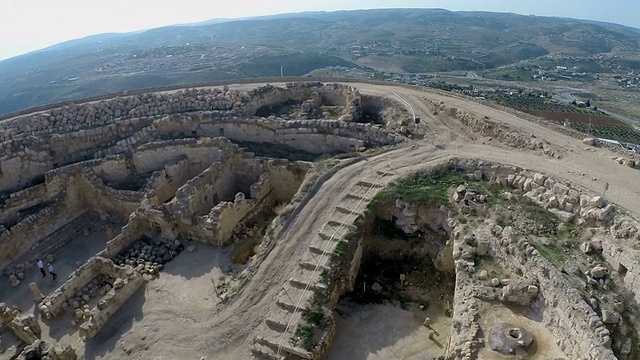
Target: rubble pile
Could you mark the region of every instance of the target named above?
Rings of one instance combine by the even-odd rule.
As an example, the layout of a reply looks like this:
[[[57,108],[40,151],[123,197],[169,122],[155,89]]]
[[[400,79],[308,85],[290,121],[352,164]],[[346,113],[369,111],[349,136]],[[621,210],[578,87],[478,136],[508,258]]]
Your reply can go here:
[[[112,278],[106,275],[99,275],[81,289],[75,293],[75,296],[62,303],[64,308],[76,310],[87,305],[91,300],[97,296],[102,296],[108,292],[113,286],[115,279]]]
[[[156,275],[163,269],[165,264],[171,260],[180,253],[184,249],[184,245],[177,240],[173,241],[160,238],[156,239],[143,238],[135,242],[115,256],[113,260],[115,264],[121,266],[128,265],[133,267],[139,272],[143,274]]]

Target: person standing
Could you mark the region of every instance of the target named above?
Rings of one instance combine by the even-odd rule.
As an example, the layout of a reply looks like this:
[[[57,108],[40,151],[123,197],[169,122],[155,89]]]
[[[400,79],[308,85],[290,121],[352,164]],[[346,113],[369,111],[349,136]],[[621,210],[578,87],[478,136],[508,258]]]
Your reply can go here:
[[[37,260],[37,265],[42,275],[42,277],[46,277],[46,274],[42,260],[38,259]]]
[[[51,263],[48,263],[48,270],[49,272],[53,278],[53,280],[55,280],[57,276]]]

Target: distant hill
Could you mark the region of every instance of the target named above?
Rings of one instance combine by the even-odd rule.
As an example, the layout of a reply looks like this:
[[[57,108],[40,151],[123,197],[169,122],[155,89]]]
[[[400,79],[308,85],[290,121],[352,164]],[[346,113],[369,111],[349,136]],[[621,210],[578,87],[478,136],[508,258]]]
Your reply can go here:
[[[639,49],[640,30],[619,25],[591,21],[485,12],[455,12],[439,9],[389,9],[288,14],[235,20],[216,19],[195,24],[184,24],[125,34],[102,34],[66,42],[44,49],[0,62],[0,115],[28,107],[69,99],[96,95],[129,89],[215,80],[279,75],[281,65],[286,75],[301,75],[318,68],[337,65],[368,70],[420,73],[441,71],[490,69],[556,53],[575,56],[637,56]]]

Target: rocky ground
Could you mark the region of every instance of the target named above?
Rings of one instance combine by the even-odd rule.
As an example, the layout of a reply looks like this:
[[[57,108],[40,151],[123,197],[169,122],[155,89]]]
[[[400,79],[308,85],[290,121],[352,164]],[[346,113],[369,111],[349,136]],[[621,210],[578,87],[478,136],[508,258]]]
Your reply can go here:
[[[438,93],[393,86],[354,84],[362,94],[394,98],[394,92],[410,103],[422,121],[416,125],[415,133],[424,134],[424,138],[410,140],[388,151],[367,156],[361,160],[339,170],[311,194],[311,200],[305,203],[296,217],[277,232],[276,245],[264,259],[249,266],[244,275],[248,281],[223,304],[217,296],[211,279],[218,279],[216,251],[184,253],[166,267],[159,279],[129,301],[109,323],[100,336],[88,342],[85,351],[80,354],[84,359],[114,359],[133,358],[156,359],[252,359],[250,348],[263,322],[276,307],[275,299],[307,250],[311,234],[317,234],[329,219],[333,210],[360,180],[376,181],[381,186],[415,172],[428,169],[455,157],[481,159],[533,169],[567,181],[596,193],[602,193],[606,182],[608,189],[604,196],[628,211],[631,217],[640,218],[637,209],[640,198],[636,169],[618,164],[609,158],[613,155],[608,149],[590,148],[588,152],[581,140],[558,133],[538,124],[522,120],[512,114],[463,99]],[[489,130],[481,132],[447,113],[434,111],[434,104],[442,104],[447,107],[503,126],[496,134]],[[331,350],[336,358],[375,358],[375,349],[366,344],[358,344],[359,354],[351,356],[353,349],[347,351],[340,339]],[[529,142],[522,143],[520,139],[538,139],[545,144],[540,148],[532,148]],[[358,325],[364,315],[354,315],[352,322]],[[499,136],[507,129],[515,135],[508,138]],[[233,88],[246,90],[257,85],[241,85]],[[386,172],[393,175],[381,179],[378,172]],[[389,351],[381,354],[393,354],[393,345]]]
[[[326,209],[331,209],[342,194],[348,192],[351,186],[362,178],[377,178],[376,171],[393,171],[395,175],[389,181],[435,165],[453,157],[478,158],[535,169],[597,192],[602,190],[604,182],[609,182],[609,190],[605,197],[613,197],[622,208],[633,209],[640,199],[639,190],[633,185],[638,174],[635,169],[623,167],[609,159],[611,153],[605,149],[586,151],[581,141],[558,133],[539,125],[522,120],[508,113],[465,100],[434,93],[397,87],[354,84],[364,94],[392,97],[394,91],[411,104],[423,121],[418,126],[434,134],[435,141],[428,139],[412,142],[386,153],[371,156],[367,160],[345,167],[324,183],[291,225],[283,229],[278,236],[278,244],[255,270],[251,279],[232,300],[217,312],[193,311],[207,316],[193,316],[198,319],[179,331],[173,327],[171,317],[164,319],[143,318],[141,322],[154,327],[164,340],[142,347],[135,347],[140,356],[152,355],[161,358],[206,356],[211,359],[249,358],[253,332],[274,306],[274,298],[291,270],[296,268],[298,259],[307,247],[308,234],[316,232],[324,225]],[[528,149],[518,149],[464,130],[455,120],[434,115],[424,99],[440,102],[482,117],[486,116],[519,132],[542,139],[564,151],[562,159],[553,159]],[[140,336],[126,331],[122,331],[122,341],[136,343]],[[113,354],[105,355],[104,358],[117,358],[123,354],[115,349]],[[241,85],[238,89],[254,87],[256,85]],[[189,338],[189,347],[184,346],[184,338]],[[631,215],[637,217],[638,213],[632,210]]]

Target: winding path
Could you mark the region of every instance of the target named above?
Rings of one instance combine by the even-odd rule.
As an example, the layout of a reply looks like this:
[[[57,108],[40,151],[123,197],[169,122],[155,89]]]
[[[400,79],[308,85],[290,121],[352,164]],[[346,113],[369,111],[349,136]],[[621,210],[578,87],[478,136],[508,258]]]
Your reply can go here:
[[[291,305],[282,304],[283,287],[290,287],[292,278],[304,280],[301,265],[308,261],[310,245],[320,242],[317,237],[327,233],[326,227],[336,223],[337,212],[357,206],[349,201],[359,197],[366,199],[371,196],[356,189],[363,184],[375,184],[379,187],[415,172],[431,168],[452,158],[474,158],[532,169],[563,179],[602,194],[604,181],[610,184],[607,194],[633,215],[637,215],[637,205],[640,201],[639,171],[618,164],[610,159],[611,153],[604,149],[588,149],[578,140],[552,131],[542,126],[518,118],[511,114],[473,102],[437,93],[400,87],[355,83],[362,94],[384,96],[395,99],[394,93],[406,100],[422,120],[418,127],[434,135],[419,141],[410,140],[390,151],[364,158],[339,170],[310,194],[310,200],[302,204],[296,217],[277,234],[275,245],[261,263],[253,269],[252,276],[236,295],[216,313],[197,309],[189,310],[192,318],[198,320],[189,324],[189,336],[184,335],[180,329],[175,329],[176,336],[154,344],[154,352],[166,354],[166,358],[186,358],[192,355],[207,355],[207,359],[251,359],[254,355],[251,351],[256,339],[270,334],[264,321]],[[470,133],[455,120],[434,116],[425,103],[426,98],[455,107],[462,111],[490,117],[494,121],[503,123],[526,134],[532,134],[562,149],[563,159],[552,159],[524,150],[516,149]],[[153,323],[157,327],[170,326],[171,318],[167,316],[166,323]],[[287,324],[287,319],[283,318],[275,323]],[[291,296],[290,304],[297,300],[296,296]]]

